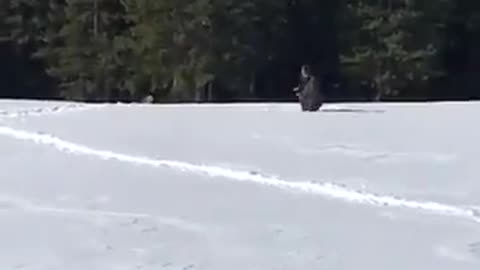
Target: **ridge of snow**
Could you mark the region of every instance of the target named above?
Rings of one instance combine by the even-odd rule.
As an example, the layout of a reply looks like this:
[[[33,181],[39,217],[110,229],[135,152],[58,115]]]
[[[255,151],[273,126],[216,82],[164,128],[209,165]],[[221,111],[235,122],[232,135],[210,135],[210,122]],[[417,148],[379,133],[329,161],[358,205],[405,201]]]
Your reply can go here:
[[[127,163],[155,167],[162,167],[184,172],[207,175],[211,177],[215,177],[242,182],[248,182],[268,186],[290,191],[302,192],[307,194],[318,195],[347,202],[373,206],[393,207],[420,210],[443,216],[452,216],[480,223],[480,214],[474,208],[462,207],[435,202],[423,201],[415,201],[389,196],[357,191],[349,188],[330,183],[302,182],[291,182],[277,177],[262,175],[254,172],[235,170],[215,166],[197,165],[185,162],[172,160],[161,160],[113,152],[112,151],[95,149],[79,144],[63,140],[57,137],[47,134],[36,133],[12,128],[4,126],[0,126],[0,135],[19,140],[29,141],[41,145],[53,147],[64,153],[69,153],[79,155],[96,157],[105,160],[114,160]]]
[[[176,218],[160,216],[145,213],[101,210],[95,209],[83,209],[67,208],[45,205],[38,205],[24,199],[0,195],[0,211],[4,210],[15,209],[27,212],[39,213],[51,215],[65,215],[74,216],[82,218],[98,217],[119,218],[131,218],[135,220],[140,219],[147,219],[154,220],[160,224],[167,225],[190,231],[201,231],[203,230],[202,226]]]
[[[65,105],[61,105],[50,107],[27,108],[23,109],[18,109],[13,111],[5,110],[0,110],[0,118],[16,118],[24,116],[44,116],[62,113],[65,112],[84,111],[96,108],[103,108],[109,105],[103,104],[95,104],[97,105],[89,104],[90,105],[82,104],[67,104]]]

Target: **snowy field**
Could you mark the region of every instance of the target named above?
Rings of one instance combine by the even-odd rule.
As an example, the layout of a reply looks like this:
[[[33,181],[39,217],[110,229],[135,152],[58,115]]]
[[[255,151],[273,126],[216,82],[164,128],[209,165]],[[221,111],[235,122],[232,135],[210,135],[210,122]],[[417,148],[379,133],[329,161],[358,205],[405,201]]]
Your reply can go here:
[[[342,269],[395,270],[447,270],[480,269],[480,196],[479,160],[480,152],[480,129],[476,119],[480,113],[480,103],[394,104],[329,104],[318,113],[300,113],[297,104],[211,105],[91,105],[72,103],[4,100],[0,105],[0,270],[121,270],[125,269],[206,270],[338,270]]]

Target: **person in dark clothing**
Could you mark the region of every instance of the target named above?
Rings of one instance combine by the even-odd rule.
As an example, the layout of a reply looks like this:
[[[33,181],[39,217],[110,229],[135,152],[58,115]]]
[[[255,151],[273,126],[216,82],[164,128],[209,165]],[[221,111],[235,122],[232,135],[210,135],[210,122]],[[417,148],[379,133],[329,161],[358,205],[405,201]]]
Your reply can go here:
[[[301,73],[300,82],[298,86],[294,88],[294,92],[295,92],[300,102],[302,111],[307,111],[311,112],[318,111],[322,105],[324,99],[323,95],[321,91],[321,87],[319,79],[315,76],[312,73],[310,66],[304,64],[301,69]]]

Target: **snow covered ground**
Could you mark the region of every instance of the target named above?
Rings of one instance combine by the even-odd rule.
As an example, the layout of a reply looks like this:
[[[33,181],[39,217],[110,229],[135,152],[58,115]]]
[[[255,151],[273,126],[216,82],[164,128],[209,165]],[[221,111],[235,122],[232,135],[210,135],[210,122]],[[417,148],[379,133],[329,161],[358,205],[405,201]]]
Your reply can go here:
[[[0,269],[70,270],[157,269],[253,270],[332,269],[406,270],[480,269],[480,183],[478,168],[480,129],[475,121],[480,111],[480,103],[399,104],[330,104],[319,113],[300,113],[296,104],[212,105],[90,105],[73,103],[4,100],[0,105]]]

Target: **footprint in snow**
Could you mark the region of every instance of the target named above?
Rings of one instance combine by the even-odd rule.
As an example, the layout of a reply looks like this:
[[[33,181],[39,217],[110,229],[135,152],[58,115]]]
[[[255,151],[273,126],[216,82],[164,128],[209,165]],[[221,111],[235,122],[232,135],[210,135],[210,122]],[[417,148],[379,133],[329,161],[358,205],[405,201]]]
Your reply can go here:
[[[17,207],[17,205],[15,205],[15,203],[7,201],[0,201],[0,210],[9,210],[13,209]]]
[[[473,243],[472,243],[468,245],[469,247],[469,251],[475,255],[478,256],[480,256],[480,242],[475,242]]]
[[[140,223],[141,222],[139,218],[135,218],[131,219],[128,219],[123,221],[119,223],[119,226],[124,227],[137,227]]]
[[[190,270],[195,268],[195,265],[193,264],[191,264],[184,267],[180,269],[184,270]],[[162,268],[166,268],[174,265],[172,264],[174,263],[169,262],[167,263],[163,263],[165,264],[161,265]]]
[[[154,227],[150,227],[142,229],[141,230],[142,233],[149,233],[158,232],[158,230],[159,230],[157,226],[152,226]]]
[[[248,173],[253,176],[267,177],[271,177],[270,176],[258,171],[249,171]]]

